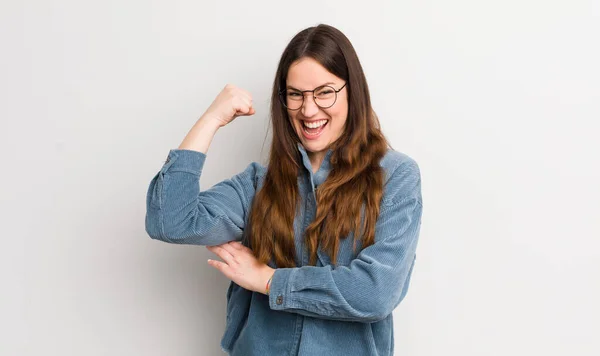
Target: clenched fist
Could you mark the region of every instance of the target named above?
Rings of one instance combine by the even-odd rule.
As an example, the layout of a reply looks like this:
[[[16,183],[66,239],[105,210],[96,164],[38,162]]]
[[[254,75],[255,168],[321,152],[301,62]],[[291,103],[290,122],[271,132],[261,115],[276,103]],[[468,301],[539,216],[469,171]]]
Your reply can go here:
[[[218,122],[219,127],[225,126],[239,116],[249,116],[255,113],[253,106],[251,94],[247,91],[237,87],[231,84],[227,84],[217,96],[207,110],[203,116],[210,117]]]

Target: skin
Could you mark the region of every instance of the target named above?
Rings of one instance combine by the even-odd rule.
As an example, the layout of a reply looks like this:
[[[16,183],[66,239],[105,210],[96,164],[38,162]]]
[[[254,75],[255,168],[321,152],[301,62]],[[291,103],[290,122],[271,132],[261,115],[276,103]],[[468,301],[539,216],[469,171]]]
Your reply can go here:
[[[342,135],[348,114],[348,107],[347,86],[337,93],[337,100],[332,107],[325,109],[320,108],[314,101],[311,93],[304,93],[305,97],[303,105],[299,110],[288,110],[289,118],[309,157],[314,173],[318,170],[328,149],[329,145]],[[344,80],[331,73],[315,60],[311,58],[302,58],[292,63],[290,67],[286,79],[287,87],[302,90],[311,90],[322,85],[327,84],[337,90],[345,84]],[[320,137],[315,140],[307,140],[302,133],[302,121],[313,121],[319,119],[328,119],[329,121]]]
[[[309,157],[314,173],[318,170],[331,143],[338,139],[343,134],[348,112],[347,86],[337,93],[337,100],[332,107],[325,109],[320,108],[314,101],[311,93],[305,93],[305,99],[302,107],[297,110],[288,110],[288,116]],[[213,246],[205,246],[208,250],[216,254],[222,261],[209,259],[207,263],[220,271],[228,278],[245,289],[266,294],[266,284],[276,271],[267,265],[258,262],[250,249],[235,240],[224,244]],[[336,91],[345,84],[344,80],[327,71],[324,67],[312,58],[302,58],[291,64],[286,79],[287,87],[299,90],[311,90],[325,84],[331,85]],[[255,114],[250,94],[234,86],[228,85],[211,106],[208,111],[211,115],[205,115],[215,119],[209,121],[220,127],[226,125],[238,116]],[[307,140],[302,133],[302,122],[319,120],[324,119],[330,120],[317,140]]]
[[[261,293],[266,294],[266,284],[273,275],[275,270],[267,265],[259,262],[254,256],[251,250],[237,241],[232,241],[221,245],[211,246],[206,246],[207,249],[220,257],[224,261],[218,261],[209,259],[208,264],[214,267],[221,272],[228,278],[245,289]]]

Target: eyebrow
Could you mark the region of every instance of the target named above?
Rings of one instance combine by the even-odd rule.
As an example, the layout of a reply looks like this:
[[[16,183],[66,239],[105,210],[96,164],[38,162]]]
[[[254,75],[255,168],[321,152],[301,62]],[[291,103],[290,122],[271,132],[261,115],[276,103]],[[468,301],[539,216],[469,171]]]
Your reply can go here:
[[[316,87],[317,88],[322,87],[320,86],[330,85],[334,85],[336,84],[332,82],[329,82],[322,84]],[[289,85],[286,85],[286,89],[295,89],[293,90],[303,91],[301,90]]]

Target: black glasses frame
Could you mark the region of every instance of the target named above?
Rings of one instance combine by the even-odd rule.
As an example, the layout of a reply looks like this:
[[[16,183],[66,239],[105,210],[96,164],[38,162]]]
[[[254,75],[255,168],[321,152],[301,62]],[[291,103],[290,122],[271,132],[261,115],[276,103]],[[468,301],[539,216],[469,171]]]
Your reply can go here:
[[[312,93],[313,100],[317,106],[322,109],[326,109],[332,107],[337,101],[337,94],[347,85],[347,81],[341,88],[337,90],[329,85],[323,85],[316,88],[312,90],[307,90],[301,91],[296,89],[292,89],[302,94],[302,101],[301,105],[297,109],[293,109],[289,108],[286,104],[286,99],[284,95],[287,89],[279,89],[279,97],[283,105],[289,110],[299,110],[303,107],[304,103],[305,97],[304,93],[308,92]],[[324,87],[328,87],[332,89],[335,93],[335,97],[334,102],[330,105],[325,107],[318,104],[316,100],[315,91]]]

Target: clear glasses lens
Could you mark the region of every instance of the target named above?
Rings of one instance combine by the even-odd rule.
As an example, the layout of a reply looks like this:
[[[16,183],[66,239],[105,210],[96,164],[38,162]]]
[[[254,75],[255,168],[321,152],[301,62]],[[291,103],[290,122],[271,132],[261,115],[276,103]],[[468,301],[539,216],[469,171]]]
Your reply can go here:
[[[327,86],[323,86],[314,90],[314,98],[315,102],[319,107],[323,108],[327,108],[331,107],[335,103],[337,94],[333,87]],[[296,110],[302,107],[304,96],[302,92],[292,89],[287,89],[284,93],[284,102],[287,108],[292,110]]]
[[[318,106],[322,108],[327,108],[333,105],[336,99],[336,93],[333,87],[325,86],[315,90],[315,100]]]
[[[299,91],[291,89],[287,89],[285,92],[285,103],[286,107],[292,110],[294,110],[298,109],[302,106],[304,98],[303,93]]]

